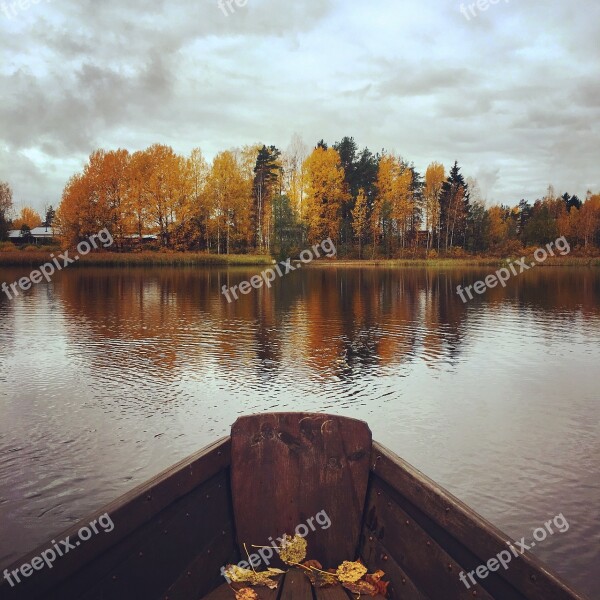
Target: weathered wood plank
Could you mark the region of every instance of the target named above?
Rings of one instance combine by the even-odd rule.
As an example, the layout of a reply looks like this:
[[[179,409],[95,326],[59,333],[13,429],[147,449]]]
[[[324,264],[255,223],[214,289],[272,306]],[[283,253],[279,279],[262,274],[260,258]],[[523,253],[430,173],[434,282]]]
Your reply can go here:
[[[235,596],[231,589],[229,585],[225,583],[221,585],[216,589],[207,595],[203,596],[190,596],[184,597],[190,600],[235,600]],[[171,599],[171,595],[169,593],[169,600]]]
[[[230,523],[224,530],[225,536],[216,536],[195,558],[181,574],[179,578],[167,591],[163,596],[163,600],[195,600],[203,597],[216,588],[226,592],[226,600],[235,600],[234,595],[228,585],[222,586],[223,578],[220,571],[221,567],[239,560],[236,547],[233,527]],[[277,600],[270,597],[263,600]]]
[[[309,555],[328,568],[357,555],[362,517],[367,488],[371,442],[371,433],[367,425],[360,421],[334,416],[299,413],[280,413],[239,418],[232,428],[232,489],[239,544],[269,545],[269,537],[275,538],[284,533],[308,533]],[[322,511],[329,517],[331,524],[326,530],[312,522],[312,532],[306,521]]]
[[[88,586],[88,592],[82,597],[86,600],[93,600],[109,597],[113,600],[128,600],[136,595],[148,600],[160,597],[182,574],[187,566],[203,551],[218,552],[225,558],[231,554],[235,546],[227,545],[227,540],[232,538],[232,516],[229,502],[227,477],[223,472],[167,509],[156,519],[134,533],[104,559],[100,557],[77,577],[70,580],[60,589],[60,597],[77,596],[74,583],[77,579],[82,587]],[[112,568],[102,576],[98,577],[99,569],[105,569],[106,560],[110,560]],[[212,572],[206,571],[213,581],[218,577],[219,564]],[[115,562],[117,553],[119,562]]]
[[[79,596],[57,595],[53,589],[74,577],[81,569],[94,563],[95,568],[102,570],[102,564],[110,565],[109,553],[134,532],[155,519],[162,511],[230,465],[230,439],[226,438],[215,443],[185,459],[101,509],[92,516],[82,520],[72,527],[53,538],[59,540],[67,538],[77,539],[79,529],[87,525],[101,514],[108,513],[116,527],[108,534],[100,533],[56,561],[52,569],[46,568],[36,572],[28,579],[12,589],[5,580],[0,581],[0,598],[11,600],[68,600]],[[19,568],[23,563],[28,563],[52,545],[48,542],[14,563],[9,569]],[[86,585],[90,586],[95,583],[95,579],[88,579]]]
[[[373,444],[371,470],[388,485],[422,512],[428,518],[478,558],[480,565],[485,563],[507,547],[506,542],[510,538],[454,496],[385,447],[377,443]],[[577,592],[553,573],[538,559],[527,551],[517,560],[513,560],[507,570],[498,571],[499,576],[524,597],[530,600],[585,600],[585,596]],[[483,585],[488,587],[494,578],[482,580]]]
[[[328,587],[322,588],[314,588],[314,592],[316,600],[350,600],[350,597],[344,588],[340,584],[335,586]]]
[[[375,481],[372,485],[367,508],[368,517],[365,525],[372,533],[388,550],[400,567],[407,573],[418,589],[422,591],[433,600],[445,600],[449,598],[460,600],[472,599],[474,590],[478,598],[492,600],[492,596],[481,586],[477,584],[468,589],[459,579],[459,573],[465,569],[421,528],[419,524],[397,505],[393,498]]]
[[[388,592],[389,600],[431,600],[421,591],[420,591],[404,570],[400,567],[391,554],[376,538],[374,534],[365,527],[363,531],[363,542],[360,555],[364,563],[369,569],[370,573],[382,569],[386,574],[383,581],[389,581]]]
[[[235,592],[232,590],[243,588],[244,584],[232,584],[231,587],[226,583],[221,585],[215,590],[204,597],[192,596],[181,597],[187,600],[235,600]],[[283,576],[275,579],[279,581],[279,587],[272,590],[265,586],[250,586],[256,593],[259,599],[260,600],[277,600],[283,586],[284,578]],[[168,600],[176,600],[169,592],[169,596]]]
[[[292,569],[285,574],[285,576],[279,600],[313,600],[312,586],[304,573],[299,569]]]

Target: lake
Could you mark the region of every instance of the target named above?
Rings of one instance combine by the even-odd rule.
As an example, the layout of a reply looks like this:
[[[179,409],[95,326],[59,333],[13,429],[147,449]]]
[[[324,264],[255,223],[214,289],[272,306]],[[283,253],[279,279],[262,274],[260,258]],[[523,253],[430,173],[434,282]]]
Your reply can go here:
[[[367,420],[377,438],[517,540],[561,512],[569,523],[568,531],[550,536],[532,550],[578,589],[600,598],[600,573],[596,567],[600,551],[600,269],[545,267],[531,270],[463,305],[454,289],[487,276],[493,269],[404,269],[315,266],[277,280],[271,290],[255,290],[229,305],[220,292],[223,285],[233,286],[261,270],[245,268],[71,268],[11,302],[0,292],[0,563],[1,567],[175,462],[226,433],[238,415],[266,411],[328,411]],[[24,274],[23,269],[3,268],[0,281],[11,282]]]

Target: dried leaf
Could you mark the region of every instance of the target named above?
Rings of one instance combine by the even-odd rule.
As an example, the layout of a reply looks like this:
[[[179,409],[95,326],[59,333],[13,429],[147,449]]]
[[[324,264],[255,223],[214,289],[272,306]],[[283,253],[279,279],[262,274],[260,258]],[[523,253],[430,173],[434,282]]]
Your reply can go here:
[[[270,578],[279,575],[284,572],[277,569],[269,569],[263,572],[255,572],[251,570],[242,568],[236,565],[228,565],[224,573],[230,580],[236,583],[248,583],[257,586],[265,586],[275,590],[278,586],[278,582]]]
[[[336,574],[326,573],[321,570],[322,568],[318,561],[308,561],[303,565],[311,569],[304,572],[311,582],[312,585],[317,588],[322,588],[338,584],[338,580]],[[313,570],[318,569],[320,570]]]
[[[346,582],[342,583],[343,587],[354,593],[359,594],[363,594],[373,596],[377,595],[378,591],[376,587],[372,584],[366,581],[361,579],[353,583],[351,582]]]
[[[367,574],[364,579],[369,582],[374,584],[378,582],[385,576],[385,572],[381,570],[379,570],[371,574]]]
[[[286,534],[283,538],[282,545],[279,556],[282,561],[287,564],[299,564],[306,558],[307,544],[305,539],[298,535],[292,537]]]
[[[357,561],[355,562],[344,561],[337,569],[337,576],[340,582],[345,583],[354,583],[360,580],[367,572],[367,568],[361,563]]]
[[[224,572],[224,575],[234,582],[247,582],[251,579],[249,578],[254,575],[254,572],[248,569],[242,568],[236,565],[227,565]]]
[[[271,575],[267,572],[259,572],[257,573],[253,573],[253,577],[249,581],[252,585],[259,586],[265,586],[271,589],[277,589],[279,583],[271,579]]]
[[[239,590],[235,591],[236,600],[260,600],[256,592],[250,588],[245,587]]]
[[[387,597],[388,593],[388,587],[390,582],[389,581],[383,582],[385,581],[380,581],[375,584],[375,586],[378,590],[378,594],[382,595],[383,597]]]
[[[371,584],[377,589],[377,593],[385,597],[387,596],[387,590],[389,583],[381,580],[385,574],[383,571],[379,570],[374,573],[366,575],[364,580]]]

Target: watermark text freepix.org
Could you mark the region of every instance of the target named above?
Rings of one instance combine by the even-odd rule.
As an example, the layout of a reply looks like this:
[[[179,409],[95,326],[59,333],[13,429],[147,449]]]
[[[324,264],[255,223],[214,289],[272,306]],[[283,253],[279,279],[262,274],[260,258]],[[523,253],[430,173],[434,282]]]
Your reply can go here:
[[[235,7],[244,7],[248,4],[248,0],[217,0],[218,7],[219,7],[226,17],[234,13],[236,9]]]
[[[240,561],[237,566],[244,569],[252,568],[256,570],[263,562],[267,568],[275,555],[280,552],[285,534],[283,534],[274,541],[272,536],[268,539],[272,546],[266,546],[259,549],[257,553],[249,554],[249,561]],[[313,517],[308,518],[306,522],[297,526],[294,533],[304,538],[308,536],[311,531],[315,532],[317,528],[315,523],[320,526],[321,530],[325,530],[330,528],[332,523],[330,518],[325,510],[322,510]],[[230,584],[231,580],[226,575],[226,567],[221,567],[221,574]]]
[[[565,533],[569,528],[569,524],[561,512],[560,514],[544,523],[544,527],[538,527],[532,531],[534,541],[530,541],[528,545],[523,536],[520,541],[506,542],[510,550],[501,550],[495,557],[491,558],[485,563],[479,566],[465,575],[464,570],[459,574],[459,578],[468,590],[469,588],[477,583],[476,578],[483,579],[487,578],[490,572],[494,572],[499,570],[500,566],[507,570],[512,559],[518,557],[535,546],[537,542],[543,542],[548,536],[555,534],[555,529],[560,533]]]
[[[95,534],[99,534],[102,530],[105,534],[114,531],[114,524],[107,512],[102,515],[85,526],[79,529],[78,534],[78,539],[71,541],[70,536],[58,542],[51,540],[52,547],[45,550],[39,555],[34,557],[30,563],[25,563],[10,572],[5,568],[3,575],[7,582],[13,587],[21,582],[21,577],[26,578],[30,577],[35,571],[41,571],[46,565],[50,569],[52,569],[56,560],[61,557],[80,546],[82,542],[89,540]]]
[[[29,9],[31,5],[35,5],[39,4],[43,0],[16,0],[14,1],[0,2],[0,10],[8,19],[12,19],[17,16],[19,12],[25,11]],[[46,3],[53,1],[51,0],[45,0]]]
[[[230,288],[226,285],[222,285],[222,293],[230,304],[234,299],[238,300],[237,290],[244,295],[250,293],[253,289],[258,289],[265,285],[270,288],[277,275],[281,277],[289,273],[301,268],[302,264],[306,264],[311,262],[316,258],[320,258],[319,248],[323,251],[328,258],[335,256],[337,252],[336,248],[330,237],[318,244],[315,244],[311,249],[307,249],[302,251],[299,256],[301,263],[294,267],[291,263],[293,259],[289,258],[285,261],[282,261],[273,268],[266,269],[259,274],[254,276],[248,281],[244,281]],[[284,271],[279,267],[281,266],[286,270]],[[233,299],[229,296],[233,295]]]
[[[561,256],[568,254],[571,250],[568,242],[564,236],[555,241],[547,244],[545,248],[538,248],[533,254],[535,261],[527,265],[525,257],[509,263],[508,268],[504,267],[489,275],[484,280],[480,280],[464,288],[460,285],[457,286],[457,292],[464,304],[466,302],[465,291],[471,301],[474,297],[471,292],[472,288],[479,295],[483,294],[487,289],[496,287],[500,283],[504,288],[511,276],[516,276],[545,261],[549,255],[554,256],[553,244]]]
[[[476,9],[481,12],[487,11],[491,5],[499,4],[500,0],[478,0],[475,2],[473,2],[468,5],[471,15],[470,16],[464,3],[461,3],[460,7],[460,11],[466,19],[468,21],[470,21],[472,16],[473,18],[477,16],[477,12],[474,10]],[[509,3],[511,0],[504,0],[504,3]]]
[[[54,254],[50,254],[51,261],[42,265],[36,270],[32,271],[28,277],[23,277],[9,285],[5,281],[1,285],[1,290],[5,293],[9,300],[19,296],[19,290],[26,291],[30,289],[33,284],[41,283],[44,278],[48,283],[56,271],[67,267],[79,260],[80,256],[84,256],[91,252],[92,248],[96,249],[99,247],[97,241],[101,242],[105,249],[112,245],[114,241],[109,231],[105,228],[97,234],[93,234],[88,240],[81,241],[76,247],[78,254],[72,258],[68,256],[70,251],[66,250],[56,258]]]

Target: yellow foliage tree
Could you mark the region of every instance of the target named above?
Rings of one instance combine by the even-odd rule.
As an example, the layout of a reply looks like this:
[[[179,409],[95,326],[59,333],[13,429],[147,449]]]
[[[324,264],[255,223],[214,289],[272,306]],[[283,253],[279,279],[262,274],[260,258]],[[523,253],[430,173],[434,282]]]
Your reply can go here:
[[[580,241],[582,241],[585,247],[597,237],[600,235],[600,194],[595,195],[589,194],[586,200],[579,211],[577,222],[577,235]]]
[[[349,200],[344,181],[344,171],[340,163],[339,153],[333,148],[316,147],[304,162],[304,169],[306,176],[306,186],[304,218],[308,228],[308,238],[311,243],[316,243],[328,238],[335,240],[339,238],[341,207],[343,202]]]
[[[251,182],[246,175],[243,164],[239,163],[232,151],[218,153],[213,162],[207,178],[206,193],[208,200],[213,208],[213,217],[211,221],[211,231],[216,237],[217,253],[221,253],[223,236],[225,241],[225,252],[229,255],[232,242],[241,241],[250,242],[252,238],[251,213]]]
[[[497,245],[508,238],[508,224],[503,217],[504,213],[503,209],[499,206],[493,206],[489,208],[488,213],[489,222],[488,229],[489,244],[493,246]]]
[[[441,163],[436,162],[432,162],[427,168],[425,176],[424,198],[425,218],[426,227],[428,232],[428,249],[430,249],[435,235],[439,238],[440,210],[440,205],[439,200],[443,184],[446,178],[445,169]]]
[[[40,215],[33,208],[29,207],[23,207],[20,212],[18,217],[13,221],[12,225],[13,229],[20,230],[25,226],[26,226],[30,229],[37,227],[42,223],[42,219]]]
[[[352,216],[352,225],[354,234],[358,241],[359,258],[361,259],[362,241],[368,231],[367,204],[366,195],[364,189],[360,188],[354,207],[351,212]]]
[[[415,211],[414,196],[412,191],[413,175],[412,170],[393,154],[382,156],[380,161],[376,185],[377,189],[376,203],[378,214],[382,211],[384,207],[388,206],[392,238],[398,238],[403,248],[406,243],[407,233],[412,223],[412,217]]]

